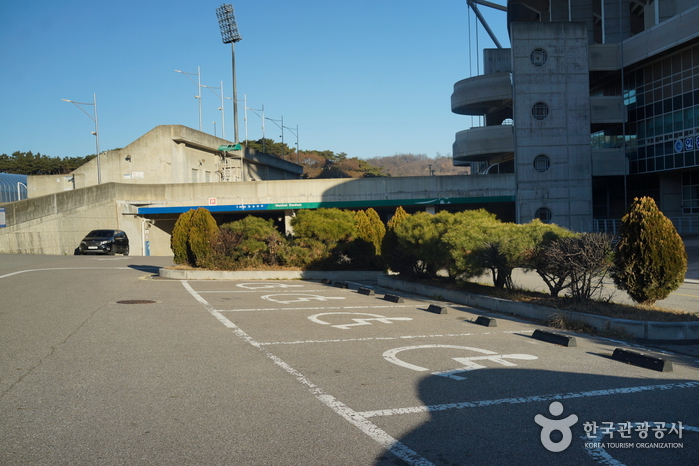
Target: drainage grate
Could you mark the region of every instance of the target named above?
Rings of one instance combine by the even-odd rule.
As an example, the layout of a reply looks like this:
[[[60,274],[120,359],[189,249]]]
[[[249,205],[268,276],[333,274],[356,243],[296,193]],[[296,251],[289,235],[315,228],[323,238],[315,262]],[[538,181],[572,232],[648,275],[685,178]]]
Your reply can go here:
[[[150,300],[120,300],[122,301],[117,301],[117,304],[149,304],[156,303],[156,301]]]

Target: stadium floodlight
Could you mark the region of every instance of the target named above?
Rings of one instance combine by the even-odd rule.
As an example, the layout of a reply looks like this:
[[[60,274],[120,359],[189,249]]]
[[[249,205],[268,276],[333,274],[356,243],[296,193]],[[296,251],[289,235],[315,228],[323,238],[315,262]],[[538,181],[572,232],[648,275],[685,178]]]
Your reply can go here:
[[[235,18],[233,6],[229,4],[222,4],[216,11],[217,16],[222,36],[223,43],[227,44],[230,43],[234,43],[243,40],[238,30]]]
[[[243,39],[239,33],[235,18],[233,6],[230,4],[222,4],[216,11],[217,16],[222,36],[222,40],[224,44],[231,44],[232,60],[233,105],[234,107],[234,143],[239,143],[237,96],[236,74],[235,61],[235,43]]]

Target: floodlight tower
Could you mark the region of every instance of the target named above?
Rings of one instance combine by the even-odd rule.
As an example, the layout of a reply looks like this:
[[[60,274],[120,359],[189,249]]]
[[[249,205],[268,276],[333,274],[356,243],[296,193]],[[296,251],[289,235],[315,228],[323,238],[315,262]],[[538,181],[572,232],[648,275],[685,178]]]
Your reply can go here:
[[[238,123],[237,94],[236,78],[235,59],[235,43],[243,39],[238,31],[232,4],[222,4],[216,11],[217,16],[222,36],[222,40],[224,44],[231,43],[232,59],[232,72],[233,94],[234,118],[234,141],[237,145],[239,141]]]

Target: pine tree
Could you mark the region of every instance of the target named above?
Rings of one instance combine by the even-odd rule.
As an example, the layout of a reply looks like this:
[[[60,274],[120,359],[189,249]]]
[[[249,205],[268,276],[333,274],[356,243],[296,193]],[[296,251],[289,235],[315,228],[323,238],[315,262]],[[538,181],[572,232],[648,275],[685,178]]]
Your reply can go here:
[[[687,268],[687,256],[684,244],[671,221],[660,212],[654,200],[650,197],[636,198],[621,221],[620,235],[611,275],[618,288],[627,292],[634,301],[648,305],[665,298],[682,284]]]

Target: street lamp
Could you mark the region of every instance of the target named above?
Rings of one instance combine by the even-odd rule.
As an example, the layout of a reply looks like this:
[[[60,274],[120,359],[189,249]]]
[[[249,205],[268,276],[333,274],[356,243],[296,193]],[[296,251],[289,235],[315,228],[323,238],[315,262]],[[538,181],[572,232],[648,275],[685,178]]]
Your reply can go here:
[[[270,120],[271,121],[280,128],[282,134],[280,135],[282,144],[281,149],[282,147],[282,153],[281,158],[284,159],[284,133],[283,129],[284,127],[283,120],[283,116],[282,114],[281,119],[282,120],[277,120],[269,118],[265,118],[266,120]],[[279,123],[276,122],[281,122],[281,126]]]
[[[200,67],[198,67],[197,73],[192,73],[184,72],[179,70],[175,70],[175,71],[184,75],[198,87],[198,92],[195,98],[199,100],[199,131],[203,131],[202,126],[202,114],[201,91],[201,87],[203,87],[201,84]],[[189,75],[198,75],[198,80],[196,83]]]
[[[221,80],[219,88],[202,85],[201,86],[209,89],[215,95],[221,99],[221,105],[219,108],[222,114],[222,138],[225,139],[225,124],[224,101],[224,90],[223,83]],[[217,92],[213,89],[221,90],[221,95],[219,96]]]
[[[300,164],[299,147],[298,129],[298,125],[296,125],[296,129],[295,130],[289,127],[283,126],[285,127],[282,127],[288,130],[293,133],[292,134],[296,136],[296,146],[297,160],[297,164]]]
[[[233,106],[234,104],[234,141],[237,145],[239,141],[238,124],[237,97],[236,72],[235,65],[235,43],[243,39],[238,31],[232,4],[222,4],[216,11],[218,21],[222,36],[222,40],[224,44],[231,44],[232,60]]]
[[[73,104],[86,114],[89,118],[93,120],[95,124],[95,131],[91,133],[96,137],[96,146],[97,168],[97,174],[98,184],[101,184],[101,175],[100,154],[99,135],[98,120],[98,116],[96,100],[96,94],[93,93],[93,103],[81,103],[66,99],[60,99]],[[94,116],[91,115],[82,108],[81,105],[89,105],[93,106],[94,110]]]

